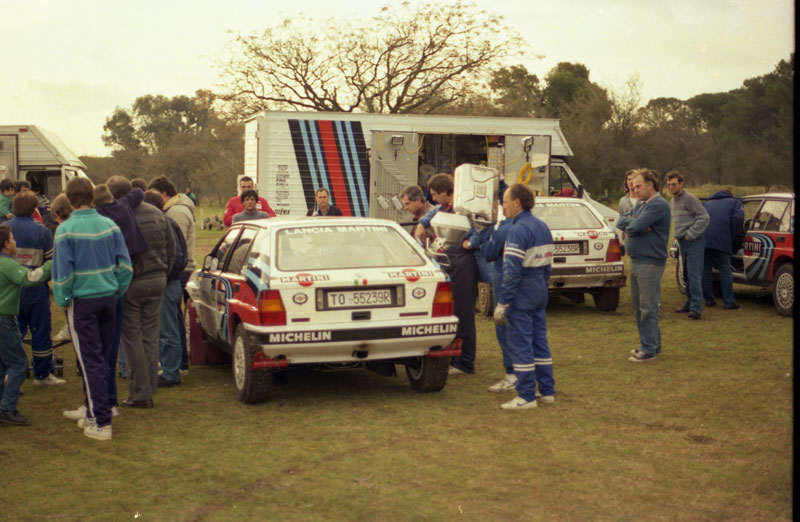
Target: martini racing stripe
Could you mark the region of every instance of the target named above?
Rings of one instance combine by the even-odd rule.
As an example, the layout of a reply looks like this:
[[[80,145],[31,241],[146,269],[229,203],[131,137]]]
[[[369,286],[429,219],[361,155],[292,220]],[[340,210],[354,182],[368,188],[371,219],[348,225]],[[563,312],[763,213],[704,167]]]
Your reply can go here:
[[[362,329],[342,330],[302,330],[265,333],[259,332],[248,332],[250,341],[256,344],[269,345],[338,342],[417,337],[424,337],[440,335],[455,335],[458,324],[454,322],[423,325],[417,325]]]

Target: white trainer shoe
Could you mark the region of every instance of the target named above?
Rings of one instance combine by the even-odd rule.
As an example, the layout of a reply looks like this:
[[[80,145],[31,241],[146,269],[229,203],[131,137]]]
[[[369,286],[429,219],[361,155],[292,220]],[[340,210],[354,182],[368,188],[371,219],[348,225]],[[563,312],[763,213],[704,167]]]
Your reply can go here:
[[[448,375],[452,376],[459,375],[466,375],[467,373],[453,366],[450,366],[448,370]]]
[[[110,425],[105,426],[101,427],[92,422],[84,428],[84,435],[90,438],[98,440],[112,440],[112,426]]]
[[[535,408],[538,406],[536,400],[528,401],[518,396],[513,399],[501,405],[501,409],[512,410],[519,410]]]
[[[537,397],[537,402],[541,402],[545,404],[553,404],[555,401],[555,396],[553,395],[541,396],[541,395]]]
[[[93,418],[84,417],[84,418],[78,420],[77,423],[77,427],[80,429],[84,429],[90,425],[96,424],[95,423],[95,419]]]
[[[63,416],[71,420],[78,420],[82,419],[86,417],[86,407],[82,405],[78,408],[74,410],[66,410],[62,412]]]
[[[53,373],[49,373],[45,378],[41,379],[34,379],[34,386],[48,386],[63,385],[66,381],[57,377]]]
[[[495,393],[500,393],[512,390],[514,390],[517,381],[517,377],[513,374],[506,374],[503,379],[496,383],[488,387],[488,391]]]
[[[120,412],[119,407],[115,405],[116,406],[112,406],[111,409],[112,417],[114,417],[119,416]]]
[[[52,336],[51,340],[58,342],[65,341],[69,341],[71,338],[68,325],[65,324],[58,332],[55,336]]]

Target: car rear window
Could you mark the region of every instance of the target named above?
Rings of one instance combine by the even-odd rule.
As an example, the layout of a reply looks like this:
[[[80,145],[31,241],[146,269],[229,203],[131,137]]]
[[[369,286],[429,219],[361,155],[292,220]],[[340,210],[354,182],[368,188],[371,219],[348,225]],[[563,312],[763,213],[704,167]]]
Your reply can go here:
[[[582,204],[565,202],[560,203],[536,203],[531,212],[540,219],[551,229],[568,229],[605,228],[603,222],[598,219],[591,210]]]
[[[324,225],[320,226],[286,228],[278,231],[276,239],[276,265],[279,270],[286,271],[381,267],[404,267],[421,266],[426,263],[425,258],[416,252],[406,239],[402,237],[400,232],[389,226],[371,225],[360,226],[346,225]]]

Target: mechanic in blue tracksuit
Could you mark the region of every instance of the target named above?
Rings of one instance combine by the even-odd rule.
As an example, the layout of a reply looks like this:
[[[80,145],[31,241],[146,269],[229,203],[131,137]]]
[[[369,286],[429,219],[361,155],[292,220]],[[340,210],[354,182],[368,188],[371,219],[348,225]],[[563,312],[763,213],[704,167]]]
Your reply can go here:
[[[548,298],[548,285],[550,276],[553,251],[552,235],[548,227],[530,212],[534,205],[534,194],[527,185],[518,183],[507,189],[503,199],[503,212],[513,223],[506,242],[503,269],[503,280],[500,298],[494,313],[494,321],[499,324],[508,323],[507,338],[514,372],[517,378],[516,388],[518,396],[500,407],[511,410],[535,408],[537,404],[536,385],[538,380],[541,402],[554,403],[555,389],[551,355],[546,336],[546,321],[545,310]]]

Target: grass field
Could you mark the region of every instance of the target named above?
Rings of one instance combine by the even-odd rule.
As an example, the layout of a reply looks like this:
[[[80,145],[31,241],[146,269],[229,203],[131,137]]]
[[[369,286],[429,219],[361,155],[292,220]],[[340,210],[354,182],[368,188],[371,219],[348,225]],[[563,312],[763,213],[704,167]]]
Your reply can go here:
[[[684,303],[674,281],[674,265],[671,259],[664,274],[661,319],[664,353],[654,362],[637,366],[627,362],[628,351],[638,343],[627,287],[617,313],[596,313],[589,299],[580,306],[558,297],[548,306],[548,336],[553,355],[558,398],[556,404],[522,412],[504,412],[497,406],[514,395],[489,394],[485,388],[502,376],[501,360],[490,320],[479,317],[476,375],[452,378],[441,393],[421,394],[412,391],[400,367],[398,377],[387,378],[363,371],[290,373],[268,403],[248,407],[235,400],[229,367],[193,367],[181,386],[158,392],[155,410],[124,411],[114,422],[114,441],[104,443],[87,439],[60,411],[78,406],[83,398],[70,345],[57,349],[66,359],[66,385],[56,389],[36,388],[27,380],[19,409],[34,422],[30,428],[0,427],[0,463],[5,481],[0,490],[0,520],[792,520],[793,320],[776,314],[768,293],[736,285],[738,312],[706,309],[700,322],[671,311]],[[197,255],[200,259],[220,236],[220,232],[198,231]],[[127,397],[125,380],[119,380],[121,398]]]

